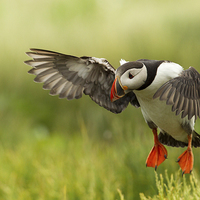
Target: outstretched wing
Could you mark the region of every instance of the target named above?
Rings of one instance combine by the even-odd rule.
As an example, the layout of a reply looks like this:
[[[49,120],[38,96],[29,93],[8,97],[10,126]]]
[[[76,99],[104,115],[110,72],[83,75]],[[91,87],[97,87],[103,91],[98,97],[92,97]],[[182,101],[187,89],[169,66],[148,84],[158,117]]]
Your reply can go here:
[[[159,96],[160,100],[165,100],[167,105],[172,105],[172,112],[176,111],[176,115],[179,115],[181,112],[181,117],[183,118],[188,115],[188,119],[190,120],[193,116],[195,116],[195,120],[198,116],[200,119],[200,74],[192,67],[190,67],[190,68],[184,71],[177,77],[167,82],[158,89],[153,98],[158,98]]]
[[[101,106],[114,113],[119,113],[125,109],[128,105],[130,101],[135,106],[139,105],[139,104],[134,93],[130,93],[126,95],[122,98],[117,101],[112,103],[110,100],[110,93],[111,87],[115,77],[115,70],[108,61],[102,58],[88,57],[85,56],[81,57],[77,57],[73,56],[45,50],[37,49],[31,49],[32,52],[27,52],[27,55],[31,57],[33,60],[24,61],[25,63],[33,67],[28,73],[36,75],[35,82],[44,82],[43,88],[50,90],[50,95],[59,95],[59,98],[66,98],[69,100],[74,99],[78,99],[82,97],[83,93],[90,96],[92,100]]]

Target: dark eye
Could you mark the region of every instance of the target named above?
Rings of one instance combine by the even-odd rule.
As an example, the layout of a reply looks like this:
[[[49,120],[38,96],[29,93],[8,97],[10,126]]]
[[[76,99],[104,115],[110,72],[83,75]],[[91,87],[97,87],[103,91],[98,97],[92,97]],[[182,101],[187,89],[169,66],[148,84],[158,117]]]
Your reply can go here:
[[[134,77],[130,72],[129,75],[129,79],[132,79]]]

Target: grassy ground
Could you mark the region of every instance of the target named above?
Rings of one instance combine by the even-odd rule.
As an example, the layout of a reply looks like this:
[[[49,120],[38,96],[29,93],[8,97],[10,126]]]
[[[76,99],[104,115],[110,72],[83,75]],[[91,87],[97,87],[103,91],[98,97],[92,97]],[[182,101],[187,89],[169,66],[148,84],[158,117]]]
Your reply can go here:
[[[170,177],[168,174],[166,169],[165,174],[165,178],[161,173],[159,177],[157,173],[155,173],[156,183],[156,184],[158,191],[158,195],[155,195],[153,198],[149,197],[144,197],[146,196],[142,193],[140,193],[140,196],[141,200],[163,200],[168,199],[166,200],[181,199],[196,199],[196,200],[200,198],[200,195],[199,184],[197,180],[194,175],[190,175],[190,179],[187,183],[187,181],[185,177],[186,176],[180,177],[181,170],[178,171],[175,175],[173,174],[172,173]]]
[[[191,65],[200,70],[200,28],[199,1],[169,1],[165,3],[161,1],[124,1],[104,0],[100,1],[88,0],[80,1],[76,0],[72,1],[64,0],[54,1],[0,0],[0,22],[1,26],[0,41],[0,128],[0,199],[10,200],[33,199],[58,199],[69,200],[88,199],[102,200],[123,199],[127,200],[148,198],[159,199],[169,198],[168,187],[170,191],[176,191],[171,199],[198,199],[199,192],[193,188],[198,185],[200,160],[198,155],[200,150],[195,148],[194,179],[187,175],[184,179],[178,171],[179,167],[175,161],[184,150],[168,147],[169,157],[157,170],[156,177],[153,168],[145,168],[145,160],[153,144],[153,139],[151,131],[144,122],[140,110],[130,106],[121,114],[115,115],[98,106],[87,97],[75,101],[60,100],[56,97],[49,96],[47,91],[42,91],[42,85],[33,83],[33,76],[27,74],[29,67],[22,63],[29,58],[23,53],[31,47],[48,49],[79,56],[85,55],[107,58],[114,66],[119,67],[119,59],[134,60],[142,58],[171,60],[178,63],[187,68]],[[200,132],[200,124],[198,119],[195,131]],[[166,168],[169,178],[164,178]],[[184,186],[176,187],[179,183]]]

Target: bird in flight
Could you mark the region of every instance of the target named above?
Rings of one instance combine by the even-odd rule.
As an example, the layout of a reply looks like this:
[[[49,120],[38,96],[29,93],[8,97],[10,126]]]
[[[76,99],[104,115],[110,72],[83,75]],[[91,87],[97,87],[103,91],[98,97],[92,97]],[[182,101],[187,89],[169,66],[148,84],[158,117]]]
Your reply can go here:
[[[156,169],[167,157],[167,151],[164,145],[175,147],[183,147],[187,146],[187,149],[179,156],[177,161],[182,170],[183,174],[192,172],[194,159],[192,151],[192,147],[200,147],[200,135],[194,129],[195,122],[198,117],[200,118],[200,74],[192,67],[185,70],[178,64],[165,60],[155,60],[141,59],[136,61],[128,62],[121,60],[119,69],[115,69],[106,59],[86,56],[78,57],[41,49],[31,49],[26,54],[33,59],[24,62],[32,67],[29,71],[30,74],[36,75],[34,81],[44,83],[43,88],[49,90],[51,95],[59,95],[59,98],[67,98],[68,100],[81,98],[83,94],[87,95],[99,105],[114,113],[120,113],[130,104],[136,107],[140,107],[143,116],[147,124],[153,133],[154,139],[154,145],[147,158],[146,163],[146,167],[152,167]],[[160,132],[158,136],[157,128]]]

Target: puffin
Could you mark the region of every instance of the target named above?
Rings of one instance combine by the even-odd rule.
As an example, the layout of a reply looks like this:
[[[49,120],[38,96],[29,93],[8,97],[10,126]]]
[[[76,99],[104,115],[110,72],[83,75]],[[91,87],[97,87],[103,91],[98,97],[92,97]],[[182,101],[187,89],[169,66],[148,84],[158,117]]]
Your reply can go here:
[[[120,60],[120,66],[116,69],[104,58],[100,58],[84,56],[80,57],[69,55],[47,50],[31,48],[29,52],[25,52],[31,59],[24,62],[32,68],[27,72],[36,76],[34,81],[43,83],[43,89],[50,90],[50,95],[59,95],[59,98],[65,98],[69,100],[81,98],[83,94],[87,95],[100,106],[114,113],[120,113],[130,104],[138,108],[140,108],[145,121],[152,131],[154,139],[154,145],[149,154],[146,160],[146,166],[156,168],[168,157],[167,150],[164,145],[175,147],[188,147],[178,158],[177,161],[182,170],[182,174],[187,174],[192,172],[194,159],[192,147],[200,147],[200,136],[194,129],[196,119],[200,117],[200,75],[196,69],[190,66],[186,71],[179,64],[166,60],[157,60],[141,59],[129,62],[124,60]]]

